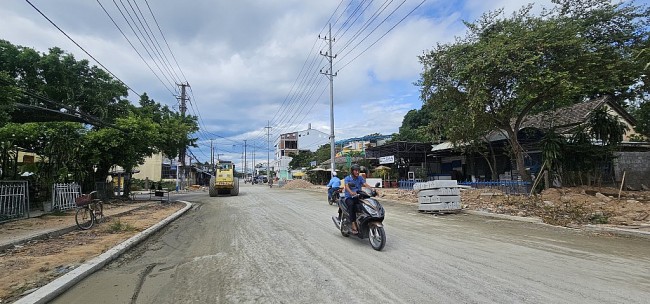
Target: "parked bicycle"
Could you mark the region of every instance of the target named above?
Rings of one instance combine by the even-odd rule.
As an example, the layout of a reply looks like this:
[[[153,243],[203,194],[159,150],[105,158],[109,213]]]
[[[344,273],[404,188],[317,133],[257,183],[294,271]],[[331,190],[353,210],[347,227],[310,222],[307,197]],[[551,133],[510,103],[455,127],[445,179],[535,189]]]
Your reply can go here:
[[[103,219],[104,216],[103,211],[103,204],[101,200],[95,198],[96,196],[96,190],[88,194],[82,195],[76,198],[75,201],[77,208],[75,216],[75,220],[77,225],[80,229],[85,230],[89,229],[96,223],[100,223]]]

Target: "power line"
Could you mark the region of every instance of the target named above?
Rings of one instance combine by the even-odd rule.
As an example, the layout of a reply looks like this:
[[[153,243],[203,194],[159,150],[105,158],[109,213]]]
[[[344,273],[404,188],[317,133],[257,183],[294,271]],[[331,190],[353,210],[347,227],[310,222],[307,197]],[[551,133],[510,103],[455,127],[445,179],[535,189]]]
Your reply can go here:
[[[140,97],[140,94],[135,91],[107,68],[98,60],[87,51],[73,39],[41,11],[34,5],[28,0],[24,0],[32,7],[47,20],[63,34],[78,47],[98,64],[109,73],[119,81],[131,91]]]
[[[126,35],[112,17],[101,3],[99,0],[96,0],[102,9],[110,19],[112,22],[134,50],[140,58],[147,66],[150,70],[166,89],[173,95],[175,93],[171,91],[149,64],[144,58]]]
[[[124,12],[121,9],[115,0],[112,0],[114,4],[124,19],[125,21],[141,44],[143,48],[147,53],[163,76],[169,83],[172,88],[176,91],[175,86],[175,82],[171,81],[167,76],[164,70],[160,66],[145,44],[145,42],[148,44],[148,41],[147,41],[143,42],[139,35],[136,32],[136,31],[126,17],[125,12],[129,17],[138,31],[142,36],[142,32],[135,22],[135,21],[126,7],[122,1],[120,0],[120,2],[124,8]]]
[[[403,5],[406,1],[407,0],[403,0],[395,9],[378,24],[362,39],[350,50],[347,53],[343,54],[341,60],[351,53],[353,51],[371,35],[384,23]]]
[[[130,0],[127,0],[127,2],[131,8],[139,22],[146,35],[149,40],[154,51],[158,56],[158,58],[169,74],[170,77],[176,82],[182,82],[178,76],[173,70],[170,66],[169,62],[164,55],[164,53],[159,52],[160,46],[157,40],[150,28],[148,23],[144,17],[136,1],[134,1],[136,7],[138,11],[137,13],[132,5]],[[149,32],[152,32],[150,37]],[[139,17],[138,12],[141,13]],[[140,17],[142,15],[142,21]],[[149,29],[149,31],[146,30]]]
[[[382,35],[369,46],[351,60],[349,61],[340,68],[339,71],[343,69],[344,68],[363,54],[372,47],[390,32],[398,25],[402,22],[408,17],[423,4],[427,1],[423,0],[405,16],[392,27]]]
[[[178,68],[186,82],[187,82],[186,76],[184,75],[183,71],[177,61],[162,31],[153,12],[150,7],[147,0],[145,0],[145,2],[151,14],[162,37],[166,44],[168,49]]]

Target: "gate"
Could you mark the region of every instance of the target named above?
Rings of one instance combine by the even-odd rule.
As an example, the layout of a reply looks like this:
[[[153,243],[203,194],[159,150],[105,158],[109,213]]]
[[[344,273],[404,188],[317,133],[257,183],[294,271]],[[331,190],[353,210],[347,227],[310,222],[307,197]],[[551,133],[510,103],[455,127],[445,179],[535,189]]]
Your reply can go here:
[[[76,207],[75,203],[75,199],[82,194],[80,185],[76,183],[71,183],[69,184],[54,184],[52,194],[52,210],[64,211],[65,210],[73,209]]]
[[[0,184],[0,222],[25,216],[29,217],[29,207],[28,209],[29,200],[28,181],[2,181]]]

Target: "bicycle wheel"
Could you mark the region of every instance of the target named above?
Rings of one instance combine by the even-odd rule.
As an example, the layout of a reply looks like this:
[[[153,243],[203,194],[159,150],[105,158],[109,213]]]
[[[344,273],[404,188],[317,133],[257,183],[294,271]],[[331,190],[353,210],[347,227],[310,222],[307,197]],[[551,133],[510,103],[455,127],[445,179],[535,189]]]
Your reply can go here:
[[[83,230],[86,230],[92,227],[94,223],[94,216],[92,210],[87,206],[79,208],[78,208],[75,215],[75,220],[78,227]]]
[[[98,202],[94,204],[93,209],[94,216],[95,220],[96,223],[100,223],[103,222],[104,215],[103,212],[103,204],[102,202]]]

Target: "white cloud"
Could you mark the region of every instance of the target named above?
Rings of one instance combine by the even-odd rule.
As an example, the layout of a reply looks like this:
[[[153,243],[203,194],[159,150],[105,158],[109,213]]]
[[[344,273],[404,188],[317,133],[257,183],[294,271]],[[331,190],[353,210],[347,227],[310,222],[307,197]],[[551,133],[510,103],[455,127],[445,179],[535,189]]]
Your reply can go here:
[[[329,134],[329,95],[328,82],[322,74],[311,74],[306,78],[321,83],[317,88],[307,82],[294,83],[316,41],[313,53],[319,62],[325,58],[315,55],[324,48],[324,42],[316,40],[339,1],[276,0],[272,1],[216,1],[208,0],[184,2],[169,1],[149,1],[168,42],[192,87],[194,97],[191,115],[198,111],[202,118],[202,138],[217,138],[216,143],[227,146],[244,139],[263,143],[266,138],[264,127],[269,119],[274,122],[272,133],[289,132],[305,129],[308,123],[317,129]],[[440,42],[445,43],[464,33],[463,18],[471,21],[487,10],[503,7],[508,11],[516,10],[527,1],[477,1],[451,2],[430,0],[364,54],[340,71],[334,82],[336,138],[341,139],[376,133],[389,134],[397,131],[406,112],[420,106],[418,88],[411,84],[418,79],[421,67],[416,57]],[[94,1],[63,0],[34,2],[38,7],[107,67],[138,92],[146,92],[157,101],[178,108],[176,100],[149,70]],[[24,2],[9,1],[0,8],[0,38],[45,52],[49,47],[58,46],[80,58],[88,57]],[[420,0],[408,0],[400,10],[346,58],[341,49],[382,2],[374,2],[365,13],[345,34],[339,30],[346,20],[344,15],[332,29],[339,35],[333,51],[339,55],[335,61],[338,69],[383,34],[417,4]],[[103,0],[104,5],[138,49],[142,49],[112,2]],[[316,72],[327,65],[324,61],[312,67]],[[396,5],[396,1],[378,20],[383,19]],[[139,3],[148,18],[147,6]],[[152,21],[154,35],[159,33]],[[217,135],[229,137],[229,140],[220,139]],[[363,38],[373,25],[362,33]],[[164,41],[160,40],[162,47],[167,49]],[[137,97],[129,96],[135,102]]]

